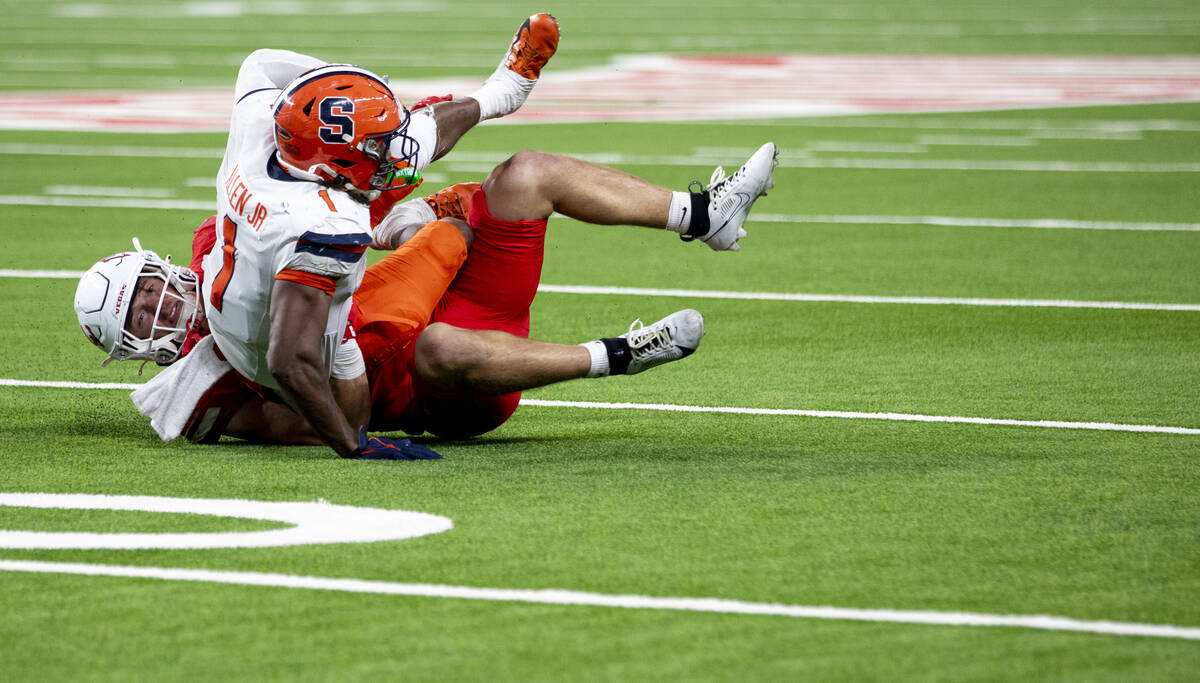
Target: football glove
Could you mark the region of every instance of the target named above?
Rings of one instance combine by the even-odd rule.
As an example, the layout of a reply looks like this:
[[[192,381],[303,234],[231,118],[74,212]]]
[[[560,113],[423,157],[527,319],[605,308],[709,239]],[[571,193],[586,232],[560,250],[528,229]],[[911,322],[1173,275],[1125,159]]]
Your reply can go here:
[[[451,101],[453,98],[453,94],[448,94],[443,96],[429,96],[421,99],[414,104],[409,110],[414,112],[441,102]]]
[[[426,446],[414,443],[408,439],[396,439],[379,436],[367,437],[364,427],[360,427],[358,448],[348,457],[352,459],[371,460],[426,460],[441,459],[441,455]]]

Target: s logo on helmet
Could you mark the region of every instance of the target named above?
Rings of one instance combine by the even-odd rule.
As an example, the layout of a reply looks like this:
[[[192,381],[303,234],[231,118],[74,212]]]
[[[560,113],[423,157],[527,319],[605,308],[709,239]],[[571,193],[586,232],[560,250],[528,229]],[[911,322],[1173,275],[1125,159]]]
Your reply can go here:
[[[354,120],[345,114],[353,114],[355,110],[354,102],[345,97],[327,97],[321,100],[319,107],[319,120],[326,125],[319,127],[319,135],[322,140],[328,143],[347,143],[354,139]]]

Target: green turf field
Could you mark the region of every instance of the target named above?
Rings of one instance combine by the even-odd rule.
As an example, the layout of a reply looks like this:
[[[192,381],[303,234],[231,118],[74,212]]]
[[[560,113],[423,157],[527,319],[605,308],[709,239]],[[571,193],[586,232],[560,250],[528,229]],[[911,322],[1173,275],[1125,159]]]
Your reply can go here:
[[[708,334],[695,356],[635,377],[580,381],[526,393],[528,399],[577,405],[525,405],[497,432],[461,443],[422,439],[445,456],[438,462],[343,462],[326,449],[161,443],[121,389],[37,386],[37,382],[138,383],[156,371],[129,363],[101,368],[70,310],[75,278],[0,276],[0,381],[0,425],[0,491],[299,501],[428,512],[454,520],[452,531],[396,542],[205,550],[0,550],[0,561],[213,570],[493,589],[560,589],[610,596],[705,598],[780,605],[1051,617],[1182,627],[1175,638],[998,626],[963,626],[398,595],[0,570],[0,680],[31,680],[1196,680],[1200,653],[1200,102],[1152,105],[725,122],[481,126],[432,169],[426,188],[482,178],[483,169],[526,147],[594,157],[672,188],[707,179],[715,159],[731,170],[766,139],[782,149],[774,190],[756,205],[740,254],[718,254],[659,232],[551,220],[543,284],[608,288],[606,295],[546,290],[534,301],[533,337],[572,344],[689,306],[704,312]],[[337,56],[404,77],[487,74],[519,19],[540,5],[404,1],[325,3],[8,3],[0,38],[0,91],[227,87],[243,53],[270,44]],[[563,43],[550,68],[593,66],[618,53],[695,52],[1192,55],[1200,51],[1200,10],[1185,2],[949,4],[915,0],[893,3],[562,3]],[[152,135],[0,130],[0,271],[83,270],[101,256],[129,248],[129,236],[184,261],[203,209],[146,209],[155,201],[210,203],[222,134]],[[0,507],[0,530],[161,534],[267,531],[279,523],[201,515]],[[872,419],[859,413],[1023,421],[1017,425]],[[834,411],[836,416],[710,412],[714,408]],[[129,189],[131,207],[101,206],[99,188]],[[694,407],[708,412],[600,408],[614,402]],[[704,292],[805,296],[713,299]],[[1026,423],[1109,424],[1108,431]]]

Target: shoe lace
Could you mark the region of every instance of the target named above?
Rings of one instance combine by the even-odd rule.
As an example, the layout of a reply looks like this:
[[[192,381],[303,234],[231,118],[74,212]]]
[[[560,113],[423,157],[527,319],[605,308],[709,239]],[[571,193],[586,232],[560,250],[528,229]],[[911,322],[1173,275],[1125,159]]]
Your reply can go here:
[[[630,326],[626,338],[631,351],[636,352],[641,355],[668,348],[673,344],[670,332],[666,325],[645,327],[639,317]]]
[[[715,201],[721,198],[746,175],[746,170],[745,166],[741,167],[731,176],[726,176],[722,166],[717,166],[712,175],[707,189],[709,190],[711,200]]]

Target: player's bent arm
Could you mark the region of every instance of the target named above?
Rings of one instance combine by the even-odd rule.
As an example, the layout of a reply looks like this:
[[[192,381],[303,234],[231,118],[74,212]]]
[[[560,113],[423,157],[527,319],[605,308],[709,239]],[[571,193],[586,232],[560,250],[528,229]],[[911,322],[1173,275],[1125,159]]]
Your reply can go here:
[[[434,120],[437,126],[437,143],[431,160],[437,160],[450,151],[464,134],[476,125],[480,120],[480,110],[478,102],[471,97],[434,104],[430,108]]]
[[[240,403],[221,432],[225,435],[258,443],[285,445],[320,445],[324,443],[305,418],[286,405],[256,397]],[[330,379],[331,391],[342,410],[349,417],[352,424],[366,424],[370,414],[369,391],[365,391],[367,380],[365,375],[349,380]]]
[[[247,94],[256,90],[273,89],[281,89],[303,73],[326,64],[323,60],[287,50],[271,49],[261,49],[253,52],[244,60],[239,70],[235,88],[235,102],[240,100]]]
[[[321,343],[331,304],[331,298],[319,289],[284,280],[276,280],[273,286],[270,309],[271,322],[267,356],[268,370],[284,391],[285,397],[308,422],[323,441],[343,457],[349,457],[358,446],[358,425],[351,425],[334,398],[321,350]],[[367,390],[364,382],[361,390]]]

